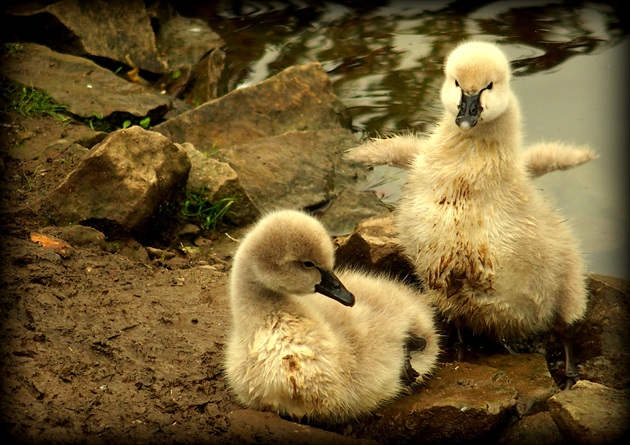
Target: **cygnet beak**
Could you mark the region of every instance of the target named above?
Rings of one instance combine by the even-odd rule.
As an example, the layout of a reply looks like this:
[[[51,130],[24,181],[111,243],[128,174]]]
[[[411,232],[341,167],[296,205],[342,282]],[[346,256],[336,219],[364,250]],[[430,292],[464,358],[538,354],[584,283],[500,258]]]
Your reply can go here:
[[[321,275],[321,282],[315,285],[315,291],[319,293],[335,300],[346,306],[353,306],[355,303],[355,296],[347,290],[338,278],[332,271],[319,268],[318,269]]]
[[[466,131],[475,126],[481,113],[482,109],[480,102],[480,94],[474,95],[468,95],[463,92],[462,93],[461,101],[459,107],[459,112],[456,118],[455,123],[461,130]]]

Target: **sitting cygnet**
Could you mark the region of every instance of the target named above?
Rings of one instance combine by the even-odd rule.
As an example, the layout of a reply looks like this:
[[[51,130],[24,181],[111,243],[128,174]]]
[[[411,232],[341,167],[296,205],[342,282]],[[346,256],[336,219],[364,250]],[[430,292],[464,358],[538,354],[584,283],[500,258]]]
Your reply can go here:
[[[229,384],[240,403],[250,408],[271,411],[295,419],[326,423],[342,422],[370,413],[381,405],[406,392],[409,385],[424,378],[434,367],[439,352],[438,337],[434,326],[433,311],[423,296],[411,288],[384,277],[348,270],[333,272],[334,250],[330,237],[319,221],[301,211],[281,210],[269,214],[260,220],[243,239],[235,254],[230,289],[232,328],[226,347],[225,370]],[[414,369],[410,366],[410,353],[414,351]]]
[[[445,67],[445,81],[440,92],[445,114],[429,137],[409,136],[372,141],[350,153],[350,157],[407,160],[409,173],[395,216],[399,239],[415,266],[416,272],[426,285],[438,291],[435,304],[446,318],[476,334],[486,334],[500,341],[523,338],[555,328],[565,347],[565,387],[569,387],[579,378],[573,357],[569,327],[582,318],[587,307],[586,273],[584,261],[568,222],[545,202],[531,178],[551,170],[570,166],[593,156],[587,149],[575,148],[576,157],[562,155],[562,147],[556,144],[534,146],[524,154],[521,150],[521,122],[519,105],[510,86],[511,73],[508,60],[497,45],[487,42],[472,41],[460,45],[448,56]]]

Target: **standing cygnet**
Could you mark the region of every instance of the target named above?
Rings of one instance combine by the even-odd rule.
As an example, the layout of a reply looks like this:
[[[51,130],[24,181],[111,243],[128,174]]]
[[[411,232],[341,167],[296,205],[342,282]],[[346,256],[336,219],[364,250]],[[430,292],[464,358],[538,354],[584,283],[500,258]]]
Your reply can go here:
[[[521,122],[519,105],[510,87],[510,67],[507,59],[500,49],[492,43],[472,41],[459,45],[447,58],[441,97],[445,111],[441,120],[428,138],[405,136],[404,148],[395,150],[391,139],[371,141],[367,147],[359,147],[354,155],[365,158],[377,152],[380,145],[386,152],[395,151],[401,159],[413,152],[406,185],[396,213],[396,223],[400,240],[414,263],[417,273],[430,288],[439,290],[435,302],[440,311],[458,327],[467,327],[474,333],[488,334],[500,341],[525,337],[555,328],[565,347],[565,387],[570,387],[579,378],[574,361],[568,328],[584,316],[587,304],[584,262],[568,223],[546,203],[531,178],[553,169],[571,165],[572,160],[559,154],[549,155],[549,146],[535,146],[524,155],[521,151]]]
[[[249,408],[272,411],[296,419],[327,423],[343,422],[370,413],[382,404],[404,393],[408,385],[425,377],[434,368],[439,350],[432,309],[415,290],[386,278],[348,270],[333,273],[334,250],[330,237],[319,221],[300,211],[283,210],[269,213],[244,237],[235,255],[231,278],[232,330],[226,346],[225,370],[229,384],[240,402]],[[414,358],[415,371],[410,364],[410,352],[419,350]]]

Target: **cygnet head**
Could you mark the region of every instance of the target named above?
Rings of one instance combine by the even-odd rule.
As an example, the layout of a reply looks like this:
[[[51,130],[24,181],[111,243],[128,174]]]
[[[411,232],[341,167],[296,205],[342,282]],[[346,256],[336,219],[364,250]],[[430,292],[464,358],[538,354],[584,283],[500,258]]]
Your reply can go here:
[[[333,299],[347,306],[353,306],[355,301],[353,296],[343,285],[332,271],[334,264],[334,250],[330,238],[322,224],[312,217],[303,212],[291,210],[281,210],[266,215],[244,239],[235,256],[235,261],[249,264],[250,280],[276,293],[297,295],[317,292]]]
[[[445,80],[441,93],[441,98],[446,112],[452,115],[457,125],[461,130],[466,131],[477,125],[479,121],[488,122],[497,118],[505,111],[512,97],[512,93],[509,84],[511,75],[509,63],[503,52],[493,43],[477,41],[470,41],[457,46],[447,58],[445,66]]]

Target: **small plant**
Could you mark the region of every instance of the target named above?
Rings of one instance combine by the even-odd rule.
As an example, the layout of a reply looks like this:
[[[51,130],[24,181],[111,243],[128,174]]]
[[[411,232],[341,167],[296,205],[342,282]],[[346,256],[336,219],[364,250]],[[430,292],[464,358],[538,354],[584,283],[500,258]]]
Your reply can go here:
[[[138,121],[138,125],[145,129],[147,129],[150,125],[150,117],[146,117]],[[131,126],[133,123],[131,119],[128,119],[124,121],[122,125],[122,129],[125,129]]]
[[[86,121],[88,125],[93,131],[102,130],[105,124],[103,122],[103,117],[102,113],[94,112],[92,117],[86,120]],[[96,126],[95,124],[96,121]]]
[[[211,148],[207,151],[202,152],[205,156],[206,157],[211,157],[218,153],[220,149],[216,144],[217,143],[213,143]]]
[[[68,122],[71,120],[67,115],[63,114],[67,112],[68,106],[63,104],[56,103],[49,94],[32,87],[21,86],[11,83],[2,83],[2,97],[8,102],[3,111],[7,112],[11,111],[15,111],[26,117],[42,115],[49,115],[63,122]]]
[[[202,229],[209,230],[215,229],[217,225],[227,213],[231,206],[236,200],[235,198],[224,198],[212,203],[204,197],[204,190],[191,192],[187,192],[185,201],[182,203],[181,216],[186,220],[198,223]]]
[[[21,172],[24,180],[25,188],[29,192],[34,190],[37,177],[42,175],[43,171],[41,170],[41,166],[37,166],[32,173],[28,174],[23,170]]]

